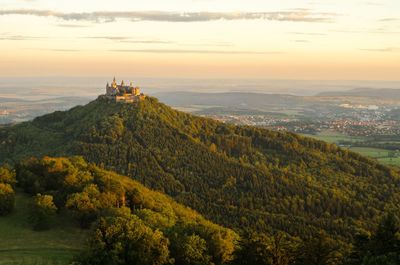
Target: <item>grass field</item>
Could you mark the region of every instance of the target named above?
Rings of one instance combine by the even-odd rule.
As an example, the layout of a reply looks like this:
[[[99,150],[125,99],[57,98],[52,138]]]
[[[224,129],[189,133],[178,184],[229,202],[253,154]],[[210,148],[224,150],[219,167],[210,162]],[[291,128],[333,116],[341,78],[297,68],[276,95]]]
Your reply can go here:
[[[350,147],[352,148],[348,148],[352,151],[360,153],[364,155],[376,158],[387,158],[389,155],[389,151],[385,149],[374,148],[364,147]]]
[[[381,163],[385,164],[390,165],[400,166],[400,157],[395,157],[393,158],[388,157],[384,158],[380,158],[378,159]]]
[[[363,155],[369,156],[375,158],[380,162],[383,164],[400,166],[400,157],[391,157],[390,155],[390,151],[385,149],[374,148],[362,147],[351,147],[353,148],[348,148],[352,151],[357,152]]]
[[[0,265],[19,264],[30,265],[59,264],[61,265],[68,264],[72,257],[77,254],[84,244],[87,233],[75,227],[72,221],[66,216],[59,217],[55,220],[52,228],[47,231],[33,231],[28,221],[29,211],[29,197],[21,193],[17,193],[15,209],[13,213],[5,217],[0,217]]]
[[[356,137],[344,135],[336,132],[330,131],[326,130],[328,131],[324,131],[315,135],[306,135],[306,136],[331,143],[335,143],[337,144],[341,141],[356,142],[366,140],[362,137]]]
[[[371,157],[376,159],[383,164],[390,165],[400,166],[400,157],[390,157],[390,150],[368,147],[350,147],[349,150],[362,154],[362,155]],[[338,144],[342,141],[351,142],[364,141],[367,139],[362,137],[356,137],[348,136],[335,132],[329,131],[325,131],[315,135],[304,135],[313,138],[320,140],[332,143]]]

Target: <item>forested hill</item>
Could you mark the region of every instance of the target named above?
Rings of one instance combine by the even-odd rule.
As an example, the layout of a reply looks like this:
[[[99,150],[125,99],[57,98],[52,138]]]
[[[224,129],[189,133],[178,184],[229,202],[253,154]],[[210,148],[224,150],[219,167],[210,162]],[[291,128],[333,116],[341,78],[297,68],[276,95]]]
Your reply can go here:
[[[341,149],[334,145],[288,133],[275,132],[259,128],[234,126],[180,112],[160,103],[154,98],[148,98],[137,105],[116,103],[100,98],[84,106],[79,106],[65,112],[57,112],[37,118],[33,121],[0,129],[0,162],[12,162],[30,156],[54,155],[81,155],[86,159],[108,169],[130,176],[151,188],[165,192],[180,202],[195,209],[213,221],[236,229],[249,228],[267,232],[280,230],[303,237],[318,233],[322,229],[332,236],[347,241],[358,231],[371,230],[385,210],[399,210],[400,200],[400,175],[398,170],[381,165],[375,161]]]

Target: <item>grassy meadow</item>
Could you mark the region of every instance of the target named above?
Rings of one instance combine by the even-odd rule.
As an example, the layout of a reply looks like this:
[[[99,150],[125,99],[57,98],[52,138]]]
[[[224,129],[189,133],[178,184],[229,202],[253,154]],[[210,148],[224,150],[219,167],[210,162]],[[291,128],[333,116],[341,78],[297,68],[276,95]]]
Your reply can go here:
[[[20,264],[28,265],[57,264],[61,265],[68,264],[72,257],[77,254],[84,244],[87,232],[77,228],[73,225],[73,221],[66,216],[58,217],[55,219],[51,229],[46,231],[34,231],[29,222],[29,212],[30,198],[26,195],[22,193],[17,193],[16,200],[16,204],[13,213],[5,217],[0,217],[0,265],[15,265]]]

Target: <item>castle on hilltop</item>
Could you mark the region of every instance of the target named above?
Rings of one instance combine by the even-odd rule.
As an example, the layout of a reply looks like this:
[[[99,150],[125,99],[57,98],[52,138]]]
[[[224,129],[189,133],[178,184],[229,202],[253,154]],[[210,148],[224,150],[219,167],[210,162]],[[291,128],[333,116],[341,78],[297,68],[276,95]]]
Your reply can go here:
[[[137,102],[144,99],[146,96],[142,93],[140,93],[140,88],[138,87],[133,86],[133,85],[131,81],[130,85],[125,85],[124,81],[123,80],[119,86],[116,82],[115,76],[110,86],[107,82],[106,89],[106,94],[105,96],[110,99],[114,100],[117,102],[123,102],[130,103]]]

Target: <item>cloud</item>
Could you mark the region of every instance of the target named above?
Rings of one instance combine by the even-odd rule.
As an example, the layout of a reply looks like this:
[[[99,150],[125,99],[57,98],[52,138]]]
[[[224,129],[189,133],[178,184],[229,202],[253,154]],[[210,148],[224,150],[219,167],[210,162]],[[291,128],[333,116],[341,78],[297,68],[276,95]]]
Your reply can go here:
[[[369,1],[371,2],[365,2],[365,5],[374,6],[384,6],[384,4],[379,2],[373,2]]]
[[[74,24],[57,24],[58,27],[69,28],[84,28],[88,27],[88,25]]]
[[[32,50],[32,47],[30,50],[48,51],[55,52],[79,52],[83,50],[75,49],[70,49],[56,48],[52,48],[54,49],[50,48],[49,49],[45,48],[33,48]]]
[[[77,49],[48,49],[46,50],[57,52],[78,52],[82,50]]]
[[[378,21],[380,22],[389,22],[400,21],[400,18],[394,18],[390,17],[392,18],[383,18]]]
[[[100,39],[104,40],[121,41],[125,41],[130,39],[129,37],[119,36],[92,36],[90,37],[86,37],[84,38],[91,39]]]
[[[388,31],[382,28],[377,28],[379,29],[371,30],[330,30],[330,32],[344,33],[359,34],[399,34],[400,32],[400,31]]]
[[[88,39],[98,39],[116,41],[122,43],[127,43],[146,44],[174,44],[175,42],[170,41],[166,41],[154,39],[137,39],[128,37],[120,36],[95,36],[91,37],[85,37]]]
[[[271,12],[176,12],[154,11],[138,11],[126,12],[122,11],[108,12],[83,12],[79,13],[75,12],[70,13],[47,10],[27,9],[14,9],[10,10],[0,10],[0,15],[29,15],[43,17],[53,17],[68,21],[74,20],[79,21],[106,22],[112,22],[118,19],[127,19],[133,21],[148,21],[171,22],[200,22],[222,20],[253,20],[257,19],[279,21],[304,22],[317,22],[321,23],[332,22],[336,14],[323,12],[314,12],[308,9],[295,9],[283,11]]]
[[[328,34],[322,33],[315,33],[299,32],[289,32],[289,34],[300,35],[316,36],[325,36]]]
[[[0,40],[15,41],[33,40],[43,39],[45,37],[38,37],[22,35],[12,35],[5,33],[1,35],[0,36]]]
[[[229,42],[215,42],[205,43],[200,42],[196,43],[184,43],[179,45],[188,46],[192,46],[203,47],[207,46],[216,47],[234,47],[235,45],[233,43]]]
[[[274,52],[242,51],[237,51],[215,50],[196,50],[176,49],[113,49],[115,50],[110,50],[111,52],[138,53],[153,53],[162,54],[160,53],[167,54],[232,54],[238,54],[236,55],[244,54],[251,55],[249,54],[259,55],[276,54],[280,54],[283,52]]]
[[[398,47],[389,47],[385,48],[369,48],[359,49],[363,51],[374,52],[399,52],[400,50],[400,48]]]

